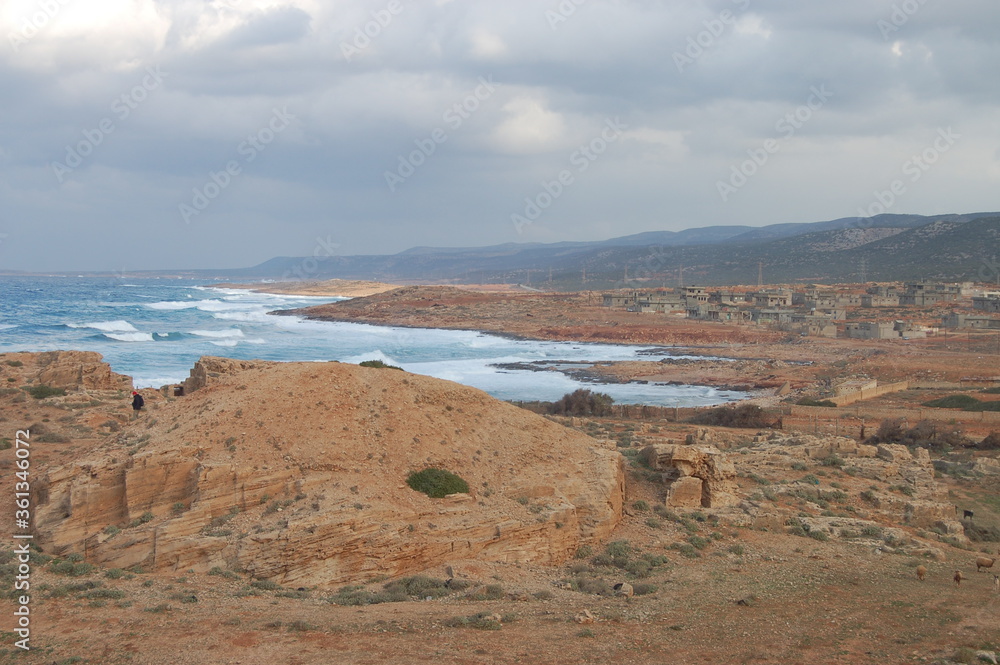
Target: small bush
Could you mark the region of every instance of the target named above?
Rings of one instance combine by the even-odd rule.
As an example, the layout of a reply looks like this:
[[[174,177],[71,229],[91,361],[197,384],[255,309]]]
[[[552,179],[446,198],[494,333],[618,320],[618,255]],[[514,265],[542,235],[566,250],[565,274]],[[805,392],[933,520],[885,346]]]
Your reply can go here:
[[[757,405],[745,404],[737,407],[722,406],[714,408],[698,414],[691,419],[692,423],[705,425],[744,428],[763,428],[772,426],[776,422],[774,418],[766,413],[764,409]]]
[[[980,400],[968,395],[952,395],[929,401],[921,405],[934,408],[955,408],[971,410],[981,404]]]
[[[380,360],[367,360],[359,363],[360,366],[369,368],[388,369],[402,370],[402,368],[397,366],[387,364]]]
[[[580,560],[590,558],[593,554],[593,548],[589,545],[582,545],[576,552],[574,556],[575,558]]]
[[[844,466],[845,462],[842,458],[837,455],[833,454],[826,457],[822,459],[821,464],[825,466],[840,468]]]
[[[384,587],[385,591],[391,594],[397,592],[413,598],[424,598],[429,597],[436,598],[448,595],[451,591],[445,580],[421,575],[417,575],[389,582]]]
[[[59,388],[55,388],[45,385],[37,385],[28,389],[28,393],[35,399],[42,399],[54,396],[65,396],[66,393],[65,389]]]
[[[817,400],[805,397],[796,402],[796,405],[818,407],[837,407],[836,403],[830,400]]]
[[[649,505],[647,501],[642,500],[638,500],[633,503],[633,508],[637,511],[644,512],[649,510]]]
[[[602,393],[596,393],[588,389],[579,389],[571,393],[566,394],[558,401],[553,403],[549,408],[549,413],[554,415],[573,416],[604,416],[611,415],[614,400],[609,395]]]
[[[407,478],[407,484],[413,489],[423,493],[432,498],[442,498],[450,494],[461,493],[467,494],[470,490],[467,482],[457,475],[446,470],[434,468],[428,468],[421,471],[411,473]]]

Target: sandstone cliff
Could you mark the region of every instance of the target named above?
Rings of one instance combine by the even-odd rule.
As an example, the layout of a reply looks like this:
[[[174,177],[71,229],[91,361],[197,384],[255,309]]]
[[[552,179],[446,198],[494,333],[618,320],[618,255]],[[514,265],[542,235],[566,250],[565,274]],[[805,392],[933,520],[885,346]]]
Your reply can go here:
[[[36,530],[39,544],[52,553],[81,552],[90,560],[109,566],[206,571],[217,565],[295,586],[331,586],[375,577],[408,574],[456,559],[551,563],[563,561],[581,545],[606,537],[620,519],[624,490],[621,456],[581,434],[457,384],[387,369],[370,369],[336,363],[272,363],[203,358],[192,372],[187,396],[156,403],[139,422],[79,460],[52,468],[37,486]],[[409,488],[404,481],[410,472],[432,466],[452,470],[470,483],[470,494],[434,500]]]
[[[2,354],[9,372],[16,373],[19,383],[44,385],[69,390],[85,389],[92,390],[132,390],[132,381],[130,377],[114,373],[99,353],[86,351],[51,351],[36,353],[12,353]]]

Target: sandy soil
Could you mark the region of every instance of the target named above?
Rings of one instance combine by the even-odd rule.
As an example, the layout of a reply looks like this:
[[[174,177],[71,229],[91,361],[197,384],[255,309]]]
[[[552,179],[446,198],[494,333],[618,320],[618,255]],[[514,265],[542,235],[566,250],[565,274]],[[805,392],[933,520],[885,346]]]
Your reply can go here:
[[[264,293],[287,295],[350,297],[359,297],[368,296],[396,289],[399,285],[371,281],[331,279],[331,280],[240,284],[232,283],[221,283],[210,285],[215,288],[247,289]]]

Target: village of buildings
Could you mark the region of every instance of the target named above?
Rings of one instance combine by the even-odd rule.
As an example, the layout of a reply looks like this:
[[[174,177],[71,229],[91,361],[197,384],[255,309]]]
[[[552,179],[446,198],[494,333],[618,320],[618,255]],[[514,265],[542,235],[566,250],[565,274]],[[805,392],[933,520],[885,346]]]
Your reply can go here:
[[[861,339],[914,339],[928,337],[950,329],[979,329],[1000,331],[1000,292],[979,288],[971,282],[953,283],[918,283],[890,285],[853,285],[834,287],[715,289],[693,286],[668,289],[618,291],[603,294],[603,305],[638,313],[677,315],[699,320],[768,325],[801,336],[842,337]]]

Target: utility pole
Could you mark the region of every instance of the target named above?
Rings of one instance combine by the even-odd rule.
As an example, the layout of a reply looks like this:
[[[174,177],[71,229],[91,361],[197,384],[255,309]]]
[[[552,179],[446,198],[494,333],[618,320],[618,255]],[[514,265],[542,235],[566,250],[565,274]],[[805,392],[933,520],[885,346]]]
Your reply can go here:
[[[757,285],[760,289],[763,285],[763,278],[762,274],[763,262],[758,260],[758,283]]]

